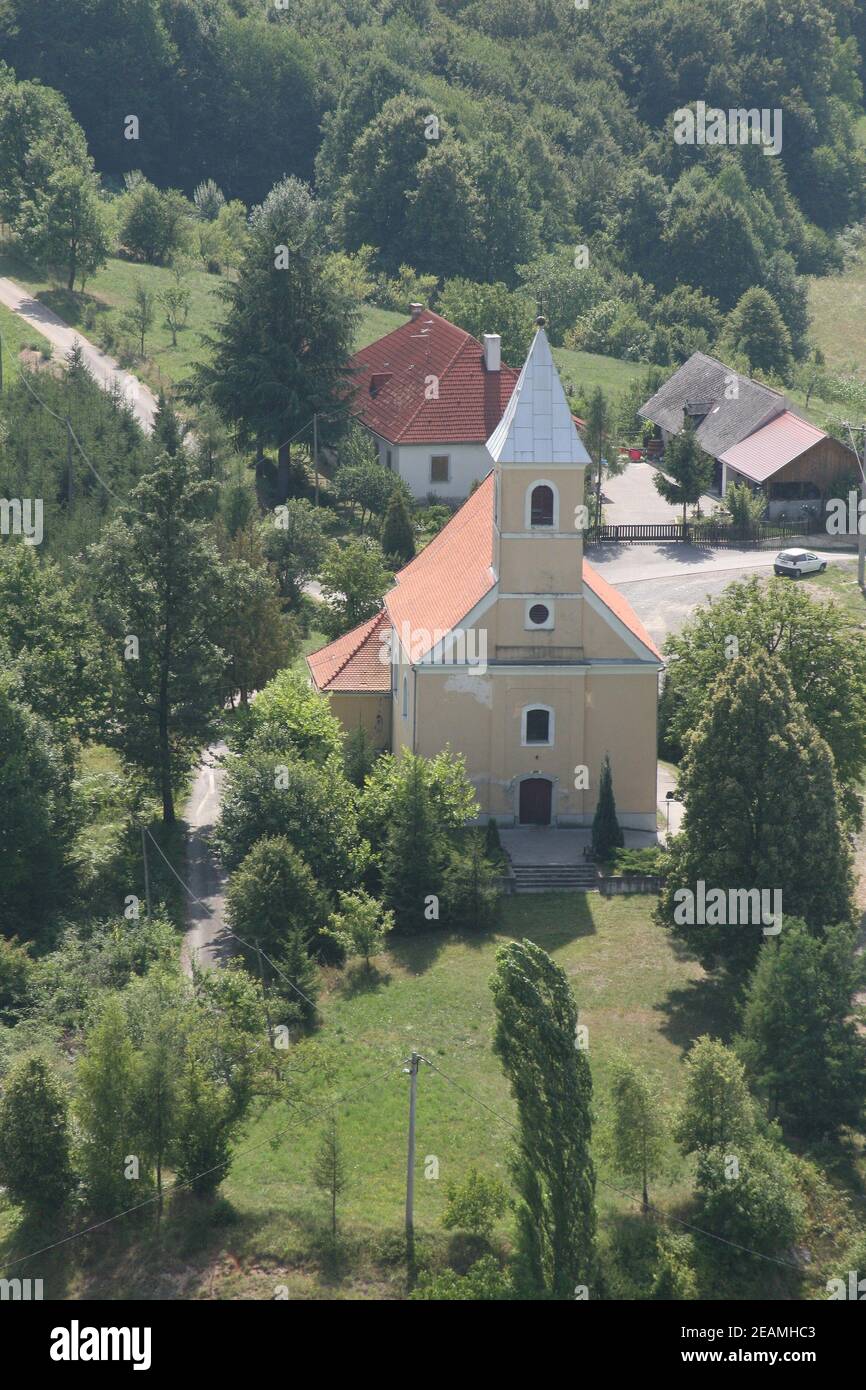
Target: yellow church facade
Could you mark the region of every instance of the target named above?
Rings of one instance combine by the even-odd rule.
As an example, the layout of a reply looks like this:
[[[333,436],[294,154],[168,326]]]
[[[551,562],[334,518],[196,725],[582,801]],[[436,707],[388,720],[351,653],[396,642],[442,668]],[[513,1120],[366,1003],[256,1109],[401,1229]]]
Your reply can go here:
[[[594,817],[602,760],[609,753],[620,824],[633,830],[656,830],[656,720],[660,655],[629,604],[583,558],[585,474],[590,460],[576,430],[544,331],[540,326],[501,420],[486,443],[491,471],[435,539],[398,574],[379,615],[307,658],[312,679],[348,730],[362,723],[377,746],[398,753],[405,748],[429,758],[445,747],[463,755],[480,804],[480,821],[495,818],[500,825],[588,826]]]

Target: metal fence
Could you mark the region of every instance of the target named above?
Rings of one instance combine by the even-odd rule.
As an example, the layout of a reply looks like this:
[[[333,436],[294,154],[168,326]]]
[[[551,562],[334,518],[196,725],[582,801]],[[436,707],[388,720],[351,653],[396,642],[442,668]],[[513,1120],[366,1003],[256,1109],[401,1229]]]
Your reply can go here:
[[[607,525],[589,527],[585,533],[587,544],[629,544],[688,543],[700,547],[750,549],[778,543],[782,544],[795,538],[803,539],[804,533],[802,527],[771,523],[762,523],[747,529],[709,522],[671,523]]]

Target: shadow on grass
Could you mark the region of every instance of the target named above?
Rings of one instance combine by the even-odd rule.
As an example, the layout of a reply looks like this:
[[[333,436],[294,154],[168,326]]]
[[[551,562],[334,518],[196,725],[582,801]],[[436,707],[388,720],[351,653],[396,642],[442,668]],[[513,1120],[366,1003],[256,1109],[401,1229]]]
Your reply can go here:
[[[709,1034],[728,1044],[738,1029],[738,1014],[735,996],[714,976],[706,976],[669,991],[665,999],[654,1006],[655,1011],[664,1015],[665,1020],[661,1027],[662,1034],[683,1051],[687,1051],[698,1037]]]
[[[432,921],[426,931],[415,933],[408,933],[397,931],[390,933],[388,939],[388,951],[401,966],[410,974],[417,975],[423,974],[434,964],[445,947],[452,938],[452,933]]]
[[[390,984],[392,977],[389,971],[382,972],[375,965],[367,966],[362,962],[349,967],[343,974],[337,987],[337,993],[348,999],[363,995],[377,992],[379,988]]]
[[[498,930],[499,934],[517,940],[528,938],[549,951],[553,951],[576,939],[594,935],[596,930],[589,893],[564,891],[563,893],[516,894],[505,897]]]
[[[109,305],[83,292],[71,291],[65,288],[57,287],[42,291],[38,295],[38,300],[71,326],[85,328],[85,321],[89,310],[90,315],[107,312]],[[92,318],[86,327],[86,332],[93,332],[96,326]]]

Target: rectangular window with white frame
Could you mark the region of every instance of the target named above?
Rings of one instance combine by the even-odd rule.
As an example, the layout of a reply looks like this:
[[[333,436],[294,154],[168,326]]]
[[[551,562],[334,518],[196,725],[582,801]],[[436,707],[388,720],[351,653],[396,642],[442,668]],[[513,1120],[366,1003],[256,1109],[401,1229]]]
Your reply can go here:
[[[430,483],[446,483],[450,481],[450,455],[432,455],[430,461]]]

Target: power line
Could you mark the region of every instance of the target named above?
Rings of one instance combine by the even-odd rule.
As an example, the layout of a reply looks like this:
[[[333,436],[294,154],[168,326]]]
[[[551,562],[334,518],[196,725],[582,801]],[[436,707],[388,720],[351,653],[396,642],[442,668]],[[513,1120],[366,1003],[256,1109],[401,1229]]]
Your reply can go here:
[[[793,1271],[801,1277],[818,1277],[793,1263],[764,1254],[681,1219],[651,1204],[646,1209],[664,1220],[673,1222],[695,1234],[703,1236],[765,1261]],[[493,1116],[501,1123],[519,1134],[519,1125],[503,1116],[492,1107],[445,1073],[427,1058],[422,1058],[436,1073],[475,1103]],[[632,1201],[643,1209],[643,1199],[636,1194],[620,1188],[597,1177],[596,1181],[598,1185]]]
[[[96,1232],[121,1219],[156,1203],[160,1200],[159,1194],[155,1194],[141,1202],[114,1214],[5,1264],[3,1268],[8,1271],[23,1263],[54,1250],[82,1237]],[[163,1197],[185,1189],[201,1179],[232,1163],[237,1159],[242,1159],[275,1142],[273,1136],[239,1151],[220,1162],[181,1182],[175,1182],[167,1190]],[[403,1063],[399,1062],[384,1073],[380,1073],[365,1086],[348,1094],[334,1098],[325,1106],[304,1117],[304,1123],[308,1123],[332,1112],[336,1106],[351,1103],[393,1074],[398,1067],[402,1070]],[[291,1127],[287,1127],[278,1137],[276,1142],[281,1142],[290,1133]]]
[[[42,408],[56,420],[62,424],[74,441],[84,461],[102,487],[117,501],[124,505],[129,505],[102,478],[98,471],[89,458],[74,431],[69,417],[63,417],[56,413],[39,395],[28,379],[27,375],[19,361],[18,367],[20,378],[27,389]]]

